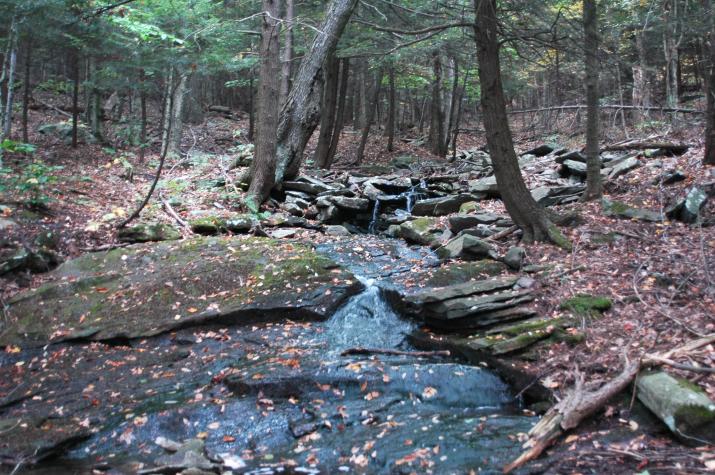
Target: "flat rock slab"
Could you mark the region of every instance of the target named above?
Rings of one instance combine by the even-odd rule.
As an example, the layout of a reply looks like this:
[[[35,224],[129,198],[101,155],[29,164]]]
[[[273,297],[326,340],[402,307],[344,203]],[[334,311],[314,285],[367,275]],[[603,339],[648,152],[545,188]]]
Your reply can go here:
[[[9,312],[15,322],[0,337],[1,345],[42,346],[50,342],[77,339],[104,340],[128,339],[152,336],[175,329],[203,324],[241,324],[265,320],[294,319],[326,319],[350,296],[358,292],[363,286],[350,273],[339,268],[333,261],[317,254],[307,245],[260,238],[230,238],[216,237],[133,246],[104,253],[89,254],[67,262],[51,274],[49,283],[35,290],[21,294],[10,301]]]

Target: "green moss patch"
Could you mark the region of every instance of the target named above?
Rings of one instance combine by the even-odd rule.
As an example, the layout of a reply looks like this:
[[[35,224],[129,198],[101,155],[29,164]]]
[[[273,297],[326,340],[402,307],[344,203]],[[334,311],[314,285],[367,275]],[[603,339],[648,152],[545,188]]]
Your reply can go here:
[[[579,316],[588,316],[595,317],[610,309],[612,305],[612,301],[608,298],[604,296],[595,296],[587,294],[580,294],[561,303],[560,308]]]

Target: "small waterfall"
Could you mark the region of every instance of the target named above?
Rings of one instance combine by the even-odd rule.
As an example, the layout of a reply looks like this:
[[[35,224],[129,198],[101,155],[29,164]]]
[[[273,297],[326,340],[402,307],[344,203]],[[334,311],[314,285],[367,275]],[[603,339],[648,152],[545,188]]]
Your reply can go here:
[[[376,233],[380,210],[380,200],[377,198],[374,205],[372,217],[368,227],[368,231],[371,235]]]
[[[324,337],[328,343],[330,351],[339,352],[352,347],[387,348],[396,348],[415,327],[415,323],[400,318],[382,294],[381,289],[375,283],[373,279],[367,279],[358,277],[365,286],[365,290],[352,298],[327,321]]]
[[[418,199],[423,195],[423,191],[428,187],[424,178],[421,178],[418,185],[413,186],[407,191],[401,194],[401,196],[404,196],[406,200],[406,210],[408,214],[411,214],[415,204]]]

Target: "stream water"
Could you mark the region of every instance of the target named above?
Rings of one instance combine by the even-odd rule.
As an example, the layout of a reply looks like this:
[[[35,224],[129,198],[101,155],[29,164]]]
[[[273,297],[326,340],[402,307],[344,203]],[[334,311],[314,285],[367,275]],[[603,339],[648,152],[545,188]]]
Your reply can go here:
[[[511,389],[491,371],[445,358],[420,358],[409,356],[341,356],[345,349],[357,347],[411,350],[405,336],[420,329],[416,323],[403,319],[393,309],[385,292],[400,287],[393,277],[409,271],[416,261],[429,266],[434,260],[429,251],[383,241],[382,248],[375,247],[372,259],[359,259],[336,244],[322,245],[317,250],[350,267],[363,281],[365,291],[353,297],[327,321],[315,323],[286,322],[225,329],[189,329],[137,343],[133,349],[160,348],[165,353],[184,351],[186,358],[161,369],[180,375],[167,378],[159,393],[129,413],[117,414],[115,420],[71,451],[68,459],[50,461],[29,473],[90,473],[96,466],[111,466],[115,473],[135,473],[140,465],[149,466],[165,452],[153,442],[158,436],[177,441],[203,437],[208,455],[231,454],[240,457],[248,465],[238,473],[464,473],[472,469],[494,474],[521,449],[515,434],[526,432],[534,421],[523,415]]]

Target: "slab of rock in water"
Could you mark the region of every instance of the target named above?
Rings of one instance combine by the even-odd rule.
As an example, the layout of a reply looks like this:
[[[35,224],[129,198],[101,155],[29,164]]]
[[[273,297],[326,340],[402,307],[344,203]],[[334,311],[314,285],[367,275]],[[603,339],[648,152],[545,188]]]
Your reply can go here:
[[[398,235],[410,243],[419,244],[427,246],[431,246],[437,243],[442,233],[442,228],[438,219],[426,217],[422,217],[402,223],[398,228]]]
[[[97,340],[146,337],[178,328],[207,323],[241,323],[265,319],[327,318],[347,297],[360,290],[361,285],[351,274],[339,268],[330,260],[314,253],[308,246],[265,239],[198,238],[180,242],[133,246],[104,253],[89,254],[68,262],[51,274],[50,282],[35,290],[18,295],[10,301],[9,311],[16,321],[0,338],[1,344],[42,345],[52,341],[82,338]]]

